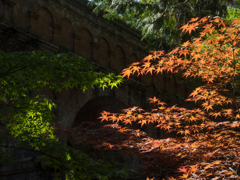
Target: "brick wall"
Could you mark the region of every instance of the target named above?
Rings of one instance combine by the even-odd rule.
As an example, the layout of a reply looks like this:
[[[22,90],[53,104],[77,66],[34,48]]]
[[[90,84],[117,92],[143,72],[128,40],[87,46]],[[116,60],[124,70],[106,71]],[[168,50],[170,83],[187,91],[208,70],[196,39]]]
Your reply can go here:
[[[119,73],[128,65],[135,61],[139,61],[147,54],[147,50],[145,48],[146,43],[140,41],[141,35],[137,30],[132,29],[122,22],[117,20],[113,21],[108,21],[99,16],[92,14],[92,9],[86,5],[85,0],[4,0],[0,0],[0,21],[9,25],[20,29],[46,42],[48,42],[59,47],[61,51],[71,51],[99,64],[103,66],[114,70]],[[174,94],[179,93],[186,97],[188,93],[188,89],[185,85],[177,86],[177,81],[182,78],[168,73],[161,75],[154,75],[153,77],[150,75],[138,77],[139,78],[133,77],[153,88]],[[26,50],[23,46],[21,50]]]
[[[96,70],[112,70],[119,73],[130,64],[140,60],[148,54],[145,48],[146,43],[140,40],[142,35],[137,31],[128,27],[127,25],[120,21],[108,21],[99,16],[92,14],[92,9],[86,5],[86,1],[76,0],[0,0],[0,49],[6,52],[39,50],[46,50],[54,52],[63,52],[70,51],[80,55],[90,61],[94,62]],[[179,93],[186,96],[188,92],[187,87],[178,85],[177,81],[181,78],[169,73],[165,73],[161,75],[150,75],[138,77],[132,76],[135,80],[127,81],[124,85],[117,89],[108,89],[104,91],[97,89],[89,89],[84,94],[81,90],[71,89],[54,95],[54,100],[58,105],[57,117],[59,122],[66,126],[72,126],[73,122],[78,123],[78,117],[83,115],[80,110],[91,100],[93,104],[102,103],[101,97],[107,97],[99,107],[105,104],[116,102],[114,106],[108,108],[121,108],[119,104],[123,104],[127,107],[137,105],[147,109],[146,98],[156,96],[175,104],[174,94]],[[24,151],[14,151],[16,158],[16,164],[10,167],[1,166],[0,171],[0,180],[49,180],[51,174],[45,170],[42,164],[33,162],[34,155]],[[152,129],[145,129],[149,134],[156,137],[157,132]],[[39,93],[48,94],[53,100],[53,93],[46,89]],[[161,131],[160,139],[166,135]],[[173,94],[169,97],[166,92]],[[62,141],[66,143],[67,139]],[[96,108],[96,113],[99,113]],[[105,101],[110,98],[111,97],[109,101]]]

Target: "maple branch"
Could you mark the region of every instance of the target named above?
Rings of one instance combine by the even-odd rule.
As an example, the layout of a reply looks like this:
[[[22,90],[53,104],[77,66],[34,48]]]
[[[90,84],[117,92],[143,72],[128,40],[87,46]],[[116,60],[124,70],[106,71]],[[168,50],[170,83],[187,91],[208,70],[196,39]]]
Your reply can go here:
[[[235,172],[231,167],[228,168],[235,174],[237,174],[236,170]]]

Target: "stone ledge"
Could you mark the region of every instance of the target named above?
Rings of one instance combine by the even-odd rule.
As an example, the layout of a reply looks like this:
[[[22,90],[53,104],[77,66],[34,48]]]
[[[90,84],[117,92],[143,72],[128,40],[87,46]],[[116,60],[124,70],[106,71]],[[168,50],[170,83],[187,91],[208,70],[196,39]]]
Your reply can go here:
[[[36,37],[16,28],[14,28],[2,22],[0,22],[0,33],[8,30],[12,30],[16,33],[14,34],[10,33],[6,33],[7,36],[11,36],[16,37],[21,41],[24,42],[28,42],[30,45],[38,47],[39,50],[45,50],[56,53],[60,51],[59,47],[47,42],[37,38]],[[159,97],[163,100],[172,100],[170,101],[176,104],[180,102],[172,95],[167,93],[148,86],[143,83],[140,82],[132,79],[127,80],[129,81],[124,80],[124,84],[140,89],[146,93],[146,94]],[[101,66],[95,62],[91,61],[92,64],[94,69],[98,69],[103,72],[107,73],[112,72],[114,73],[114,71],[108,68]],[[181,105],[188,108],[193,108],[192,104],[184,102]],[[111,55],[115,55],[114,54],[111,50]]]
[[[59,52],[59,47],[47,42],[37,38],[37,37],[28,33],[27,32],[14,27],[12,27],[0,21],[0,33],[2,33],[7,36],[16,38],[17,39],[25,43],[27,43],[33,46],[39,47],[40,50],[46,50],[52,52]],[[15,32],[13,33],[9,33],[9,31],[11,32]]]
[[[141,33],[139,30],[132,28],[131,27],[131,26],[127,24],[122,20],[116,19],[113,21],[104,19],[103,16],[103,12],[100,12],[98,16],[96,14],[92,13],[93,9],[93,7],[87,5],[88,3],[88,1],[84,0],[65,0],[61,2],[65,2],[66,3],[62,4],[60,2],[56,2],[56,0],[51,0],[55,3],[62,7],[67,9],[72,13],[78,16],[82,16],[78,13],[77,13],[75,9],[69,7],[71,6],[65,6],[68,4],[69,4],[75,7],[76,7],[82,11],[83,11],[89,15],[81,18],[87,19],[90,22],[94,24],[96,22],[94,22],[88,18],[88,16],[92,16],[102,21],[107,25],[108,25],[109,29],[113,28],[118,30],[118,31],[128,35],[130,37],[134,39],[139,42],[142,38]],[[145,40],[144,40],[139,43],[144,46],[148,45],[147,44],[147,41]],[[106,30],[106,26],[104,27],[97,25],[99,27],[105,30]],[[145,51],[146,50],[142,47],[143,49],[141,50]]]

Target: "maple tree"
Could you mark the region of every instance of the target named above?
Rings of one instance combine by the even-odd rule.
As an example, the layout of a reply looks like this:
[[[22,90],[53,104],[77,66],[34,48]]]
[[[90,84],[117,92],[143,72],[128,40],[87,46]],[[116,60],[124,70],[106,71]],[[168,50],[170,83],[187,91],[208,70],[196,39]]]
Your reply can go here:
[[[217,16],[213,17],[208,16],[203,18],[193,18],[185,25],[181,28],[183,33],[191,33],[196,31],[200,35],[192,41],[187,41],[167,54],[163,51],[153,51],[140,62],[136,62],[131,65],[122,71],[123,77],[128,77],[136,73],[139,75],[158,73],[165,71],[173,73],[181,72],[184,78],[191,77],[200,78],[204,84],[195,88],[186,101],[191,101],[196,103],[196,108],[189,109],[175,105],[169,108],[166,103],[155,97],[149,98],[150,102],[156,105],[149,113],[137,106],[126,109],[121,113],[102,112],[100,119],[103,121],[112,122],[115,124],[108,124],[99,129],[89,129],[95,138],[90,141],[87,135],[82,136],[76,143],[92,144],[96,149],[103,147],[106,149],[120,149],[125,152],[134,155],[142,156],[143,163],[139,168],[141,172],[148,175],[148,177],[159,177],[171,180],[180,179],[240,179],[240,173],[239,169],[240,159],[240,134],[239,130],[240,122],[240,100],[239,91],[240,83],[239,79],[240,67],[239,55],[240,51],[240,19],[236,19],[231,22],[224,20]],[[122,126],[123,125],[138,123],[142,126],[152,124],[168,132],[176,132],[176,138],[158,139],[154,139],[147,136],[147,134],[138,130],[133,130]],[[86,129],[80,126],[74,135],[82,135]],[[107,135],[102,132],[107,132]]]

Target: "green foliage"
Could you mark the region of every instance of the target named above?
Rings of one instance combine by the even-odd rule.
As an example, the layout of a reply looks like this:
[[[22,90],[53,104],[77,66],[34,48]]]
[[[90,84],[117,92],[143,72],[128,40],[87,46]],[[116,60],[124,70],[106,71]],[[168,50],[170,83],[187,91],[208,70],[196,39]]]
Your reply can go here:
[[[150,0],[93,0],[89,2],[92,5],[96,5],[94,12],[99,13],[100,11],[104,11],[104,17],[111,19],[120,19],[142,32],[143,38],[147,38],[152,45],[150,47],[158,48],[160,47],[168,50],[176,46],[180,45],[182,40],[185,41],[188,36],[182,35],[179,30],[180,27],[193,17],[200,17],[212,15],[213,16],[225,16],[227,13],[227,5],[232,4],[232,0],[206,0],[162,0],[160,1]]]
[[[61,143],[52,143],[49,147],[45,147],[41,150],[45,150],[49,153],[44,154],[41,158],[37,159],[37,161],[45,160],[50,167],[54,169],[55,173],[54,174],[54,179],[61,179],[62,175],[64,174],[67,180],[77,180],[81,179],[84,180],[97,179],[101,180],[103,179],[107,180],[109,178],[113,178],[117,176],[122,178],[127,177],[125,169],[122,169],[122,172],[118,174],[119,171],[113,163],[105,162],[101,160],[94,160],[87,155],[78,150],[75,149],[69,146],[63,147]]]
[[[176,96],[179,101],[180,102],[184,102],[186,98],[185,98],[179,93],[177,93]]]
[[[240,18],[240,9],[232,7],[228,7],[227,12],[228,10],[228,17],[227,15],[226,20],[230,21]]]
[[[95,86],[104,88],[109,86],[112,88],[118,86],[122,81],[120,77],[113,74],[106,74],[94,71],[90,62],[76,55],[70,53],[56,54],[40,51],[32,52],[17,52],[9,54],[0,51],[0,118],[0,126],[5,130],[0,136],[0,147],[5,148],[15,148],[38,152],[45,155],[38,160],[45,158],[48,165],[55,170],[60,170],[59,173],[67,174],[69,178],[74,179],[89,179],[101,177],[109,177],[113,174],[108,174],[115,168],[111,168],[109,164],[106,164],[100,161],[94,161],[90,158],[82,153],[69,147],[65,147],[59,142],[57,137],[54,133],[53,123],[56,118],[53,112],[57,107],[54,102],[43,95],[37,95],[41,88],[46,87],[50,89],[55,93],[66,89],[75,87],[84,91],[88,88]],[[20,141],[20,144],[16,144],[9,146],[5,143],[7,133]],[[0,149],[0,162],[5,162],[10,161],[10,156],[2,149]],[[69,159],[69,154],[73,155],[75,159]],[[61,177],[56,172],[56,180]],[[72,176],[68,174],[75,172]]]
[[[230,21],[240,18],[240,8],[239,10],[240,5],[240,1],[238,0],[236,1],[231,5],[227,7],[227,15],[225,19],[228,21]]]

